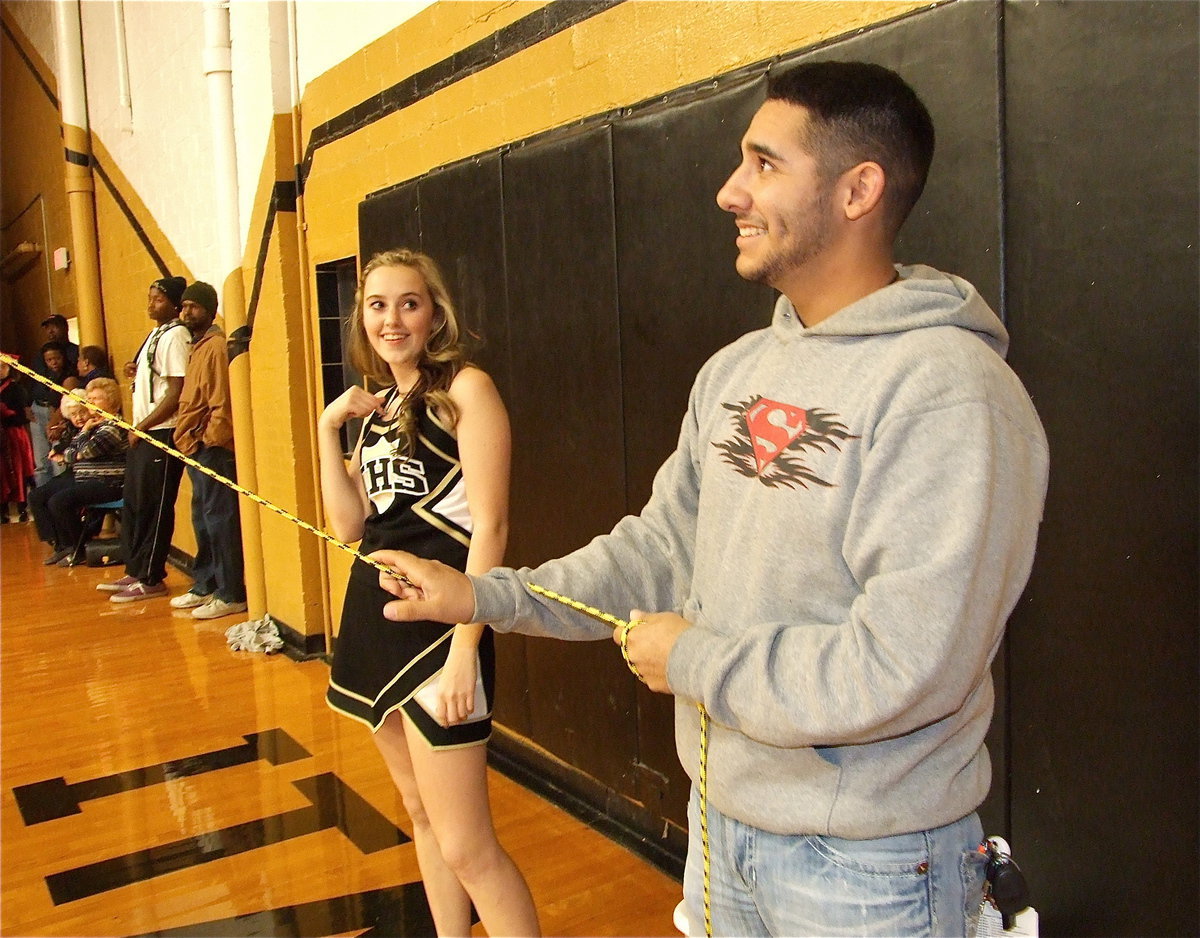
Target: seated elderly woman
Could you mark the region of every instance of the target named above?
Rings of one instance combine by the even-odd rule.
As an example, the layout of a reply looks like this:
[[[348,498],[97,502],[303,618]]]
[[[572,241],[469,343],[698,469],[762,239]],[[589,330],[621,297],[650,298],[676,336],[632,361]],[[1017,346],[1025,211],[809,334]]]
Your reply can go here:
[[[48,565],[72,566],[82,562],[84,558],[75,552],[83,530],[81,511],[87,506],[121,498],[129,435],[115,422],[85,408],[84,419],[78,431],[61,452],[51,456],[71,470],[36,488],[30,498],[40,536],[52,545],[53,551],[43,562]],[[120,391],[116,381],[110,378],[94,378],[86,387],[86,396],[89,404],[115,415],[120,413]]]
[[[63,395],[59,405],[59,411],[64,419],[64,423],[56,438],[49,446],[49,456],[53,461],[55,454],[61,456],[81,429],[94,414],[84,403],[69,395]]]
[[[58,407],[62,420],[48,454],[48,461],[62,466],[62,455],[85,424],[95,415],[84,402],[70,395],[63,395]],[[46,502],[51,495],[70,484],[74,474],[68,468],[65,473],[52,477],[53,485],[44,481],[30,492],[30,499],[34,513],[34,522],[37,526],[37,536],[50,545],[54,544],[54,527]]]
[[[62,454],[89,419],[94,415],[85,403],[70,395],[63,395],[57,408],[64,419],[49,448],[48,460],[61,465]],[[30,491],[30,499],[39,536],[43,541],[53,544],[54,532],[48,509],[45,504],[50,495],[68,484],[73,473],[69,469],[65,474],[51,477]]]

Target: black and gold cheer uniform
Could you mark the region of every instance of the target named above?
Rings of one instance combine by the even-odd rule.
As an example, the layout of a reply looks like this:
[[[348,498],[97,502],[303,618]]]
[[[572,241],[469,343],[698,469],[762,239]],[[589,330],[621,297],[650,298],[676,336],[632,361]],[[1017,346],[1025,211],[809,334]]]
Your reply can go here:
[[[402,623],[383,618],[382,605],[395,598],[378,585],[379,572],[357,558],[351,568],[326,700],[332,708],[377,730],[388,714],[400,707],[434,748],[460,747],[487,741],[491,730],[491,704],[494,698],[494,636],[486,628],[479,644],[478,665],[486,701],[476,701],[476,711],[485,714],[475,721],[442,728],[414,698],[417,691],[438,677],[447,657],[454,626],[425,621]],[[372,506],[359,550],[365,554],[381,549],[399,549],[465,570],[472,529],[457,442],[448,428],[420,401],[415,402],[417,441],[411,457],[397,456],[396,420],[373,413],[364,426],[360,453],[361,475]],[[384,411],[389,413],[398,396],[394,388],[385,398]]]

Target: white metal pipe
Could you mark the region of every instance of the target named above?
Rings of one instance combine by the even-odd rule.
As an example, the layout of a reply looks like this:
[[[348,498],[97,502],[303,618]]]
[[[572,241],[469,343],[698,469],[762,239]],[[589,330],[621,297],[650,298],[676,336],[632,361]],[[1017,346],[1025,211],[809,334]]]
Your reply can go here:
[[[115,43],[117,60],[118,102],[122,112],[121,131],[128,133],[132,133],[132,99],[131,94],[123,0],[116,0],[113,6]]]
[[[287,25],[290,91],[290,105],[293,115],[300,101],[298,30],[297,17],[297,5],[296,0],[287,0],[286,4],[287,14]]]
[[[204,4],[204,34],[203,65],[209,97],[218,231],[218,254],[221,267],[218,288],[223,297],[225,322],[229,335],[236,335],[244,330],[247,315],[242,274],[242,257],[239,215],[239,195],[233,102],[230,15],[228,3],[207,0]],[[237,355],[230,365],[230,378],[238,481],[253,491],[257,491],[258,484],[251,405],[252,392],[248,354]],[[242,528],[245,583],[250,616],[256,619],[265,616],[267,599],[263,568],[261,522],[257,506],[242,499],[239,505]]]
[[[58,94],[63,123],[76,127],[86,133],[89,129],[85,84],[81,21],[79,0],[56,0],[56,25],[59,72],[58,77]]]
[[[242,253],[239,214],[239,195],[232,84],[232,65],[229,12],[228,4],[217,0],[207,0],[204,4],[204,22],[205,44],[203,52],[203,66],[208,88],[216,191],[219,255],[222,267],[222,277],[241,267]]]

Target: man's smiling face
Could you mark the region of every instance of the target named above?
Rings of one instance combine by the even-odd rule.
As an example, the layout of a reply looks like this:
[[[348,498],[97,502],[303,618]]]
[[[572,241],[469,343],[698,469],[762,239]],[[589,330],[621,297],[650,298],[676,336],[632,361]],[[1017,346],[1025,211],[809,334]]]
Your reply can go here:
[[[789,274],[801,268],[824,250],[832,237],[831,198],[833,183],[824,180],[814,157],[803,147],[809,115],[806,109],[780,100],[767,100],[755,115],[741,143],[742,160],[716,196],[721,208],[734,214],[738,228],[736,269],[743,278],[782,290]]]

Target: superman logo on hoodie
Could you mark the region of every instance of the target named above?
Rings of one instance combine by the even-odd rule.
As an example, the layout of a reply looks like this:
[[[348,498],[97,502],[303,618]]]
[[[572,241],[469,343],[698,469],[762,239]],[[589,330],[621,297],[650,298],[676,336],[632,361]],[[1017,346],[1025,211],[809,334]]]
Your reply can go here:
[[[742,475],[759,480],[769,487],[806,487],[810,484],[828,487],[832,484],[818,476],[809,466],[806,457],[810,451],[840,450],[839,441],[856,438],[834,413],[815,408],[804,409],[760,396],[743,402],[722,404],[730,412],[734,429],[733,436],[725,441],[712,444],[723,453],[723,459]]]

